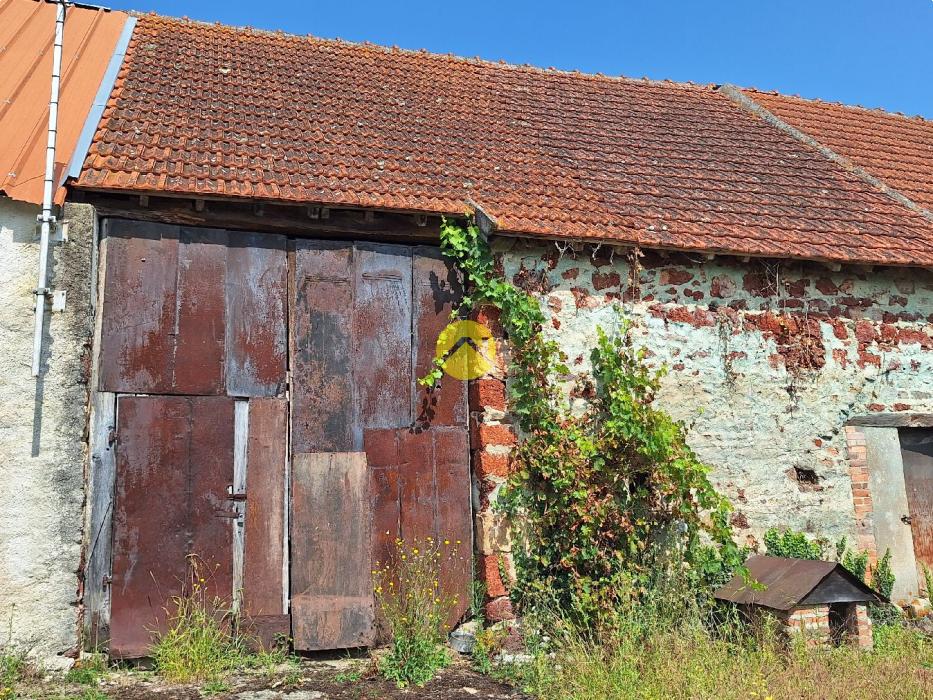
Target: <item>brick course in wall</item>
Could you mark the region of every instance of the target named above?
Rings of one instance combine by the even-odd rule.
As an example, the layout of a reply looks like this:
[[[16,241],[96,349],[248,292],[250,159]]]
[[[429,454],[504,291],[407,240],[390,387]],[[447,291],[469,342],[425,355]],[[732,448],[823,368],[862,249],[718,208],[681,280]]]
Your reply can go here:
[[[861,429],[855,426],[845,426],[845,432],[855,518],[856,538],[856,548],[869,552],[869,562],[872,567],[877,563],[878,555],[876,541],[872,525],[873,504],[869,486],[869,470],[867,456],[867,445],[865,436]]]
[[[477,499],[475,513],[476,577],[485,587],[485,616],[488,621],[494,622],[515,618],[508,594],[514,575],[514,567],[511,556],[511,541],[507,520],[494,507],[496,496],[508,477],[510,454],[517,441],[507,410],[505,371],[508,352],[497,309],[481,308],[474,316],[474,320],[488,327],[497,341],[497,366],[489,375],[470,382],[468,394],[469,400],[473,469]]]

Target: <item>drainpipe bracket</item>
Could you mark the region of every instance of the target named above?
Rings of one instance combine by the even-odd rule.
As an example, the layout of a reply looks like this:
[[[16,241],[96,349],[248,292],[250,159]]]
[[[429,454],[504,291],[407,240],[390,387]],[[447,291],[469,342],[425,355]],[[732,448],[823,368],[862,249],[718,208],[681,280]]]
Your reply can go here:
[[[49,220],[50,230],[49,241],[53,243],[62,243],[68,241],[69,221],[64,219],[60,221],[53,216]],[[34,238],[35,242],[41,240],[42,214],[37,217],[37,223]]]

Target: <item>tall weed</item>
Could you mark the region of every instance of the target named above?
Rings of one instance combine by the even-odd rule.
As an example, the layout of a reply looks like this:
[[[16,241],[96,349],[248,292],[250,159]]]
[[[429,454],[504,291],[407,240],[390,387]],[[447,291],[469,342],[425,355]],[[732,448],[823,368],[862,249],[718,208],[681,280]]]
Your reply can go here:
[[[210,574],[204,562],[192,555],[189,559],[189,578],[181,595],[173,597],[167,610],[168,622],[166,631],[154,633],[154,642],[151,652],[157,671],[169,682],[218,681],[227,672],[244,663],[247,653],[244,642],[234,634],[232,628],[233,620],[229,606],[222,600],[211,595],[207,580]]]
[[[440,573],[442,558],[458,556],[456,546],[448,540],[439,543],[429,537],[423,540],[404,541],[399,539],[390,561],[377,563],[373,572],[375,597],[378,605],[381,624],[392,638],[389,652],[379,660],[378,667],[384,677],[402,687],[410,685],[422,686],[450,663],[450,655],[446,646],[447,618],[458,599],[446,596],[440,589]]]

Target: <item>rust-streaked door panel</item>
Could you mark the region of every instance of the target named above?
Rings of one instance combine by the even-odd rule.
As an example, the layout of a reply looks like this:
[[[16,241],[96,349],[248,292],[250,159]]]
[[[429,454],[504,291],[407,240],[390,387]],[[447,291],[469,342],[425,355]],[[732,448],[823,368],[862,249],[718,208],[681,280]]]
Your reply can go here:
[[[297,241],[294,255],[293,288],[291,296],[293,300],[291,330],[293,387],[292,392],[292,452],[347,452],[356,449],[357,416],[359,411],[353,398],[352,364],[355,352],[352,341],[354,292],[352,270],[353,244]]]
[[[439,426],[453,426],[466,427],[468,410],[464,383],[445,374],[436,388],[431,390],[419,385],[417,380],[425,375],[433,368],[437,339],[443,329],[450,323],[453,306],[463,296],[455,272],[444,262],[436,248],[416,247],[413,256],[413,363],[414,371],[412,377],[413,421],[418,427]]]
[[[182,228],[178,256],[177,284],[176,288],[177,304],[174,333],[175,343],[173,367],[173,387],[176,392],[194,395],[219,395],[225,392],[225,307],[227,235],[223,230]]]
[[[411,353],[412,260],[410,247],[379,245],[356,245],[354,265],[355,287],[353,357],[354,361],[353,374],[356,392],[355,400],[359,410],[359,429],[394,428],[409,424],[411,419]],[[355,449],[362,448],[359,441]]]
[[[284,391],[287,359],[286,302],[287,278],[286,241],[284,236],[266,234],[230,233],[227,253],[226,315],[226,374],[227,394],[234,396],[280,396]]]
[[[111,655],[126,658],[147,655],[152,631],[164,628],[166,607],[189,580],[189,556],[197,556],[208,595],[230,600],[232,592],[232,534],[226,490],[233,477],[233,400],[225,397],[145,397],[123,396],[118,399],[118,424],[117,428],[111,628]]]
[[[364,457],[366,496],[373,522],[364,539],[375,563],[394,561],[399,536],[410,544],[427,539],[459,541],[457,557],[443,561],[441,575],[443,592],[459,598],[449,622],[454,623],[466,610],[472,566],[471,496],[465,383],[445,377],[438,391],[424,392],[416,382],[432,365],[437,336],[450,319],[450,312],[459,295],[456,279],[435,250],[402,246],[298,241],[295,245],[291,287],[293,454],[291,543],[292,566],[292,622],[297,649],[336,648],[367,635],[360,633],[361,614],[355,591],[372,604],[370,566],[355,574],[350,567],[327,573],[327,581],[317,578],[321,571],[306,571],[308,557],[317,557],[333,543],[318,543],[308,550],[309,534],[317,525],[316,512],[353,543],[358,533],[346,510],[334,510],[321,484],[301,485],[299,479],[313,479],[312,461],[325,458],[301,453],[354,452]],[[343,577],[359,575],[363,581],[346,581]]]
[[[329,453],[299,453],[293,456],[291,524],[292,557],[291,578],[293,635],[295,648],[302,650],[340,649],[365,646],[372,643],[374,615],[370,568],[371,511],[366,456],[359,452]]]
[[[916,560],[933,570],[933,430],[918,428],[899,430],[909,511]]]
[[[472,577],[473,530],[471,511],[472,494],[470,472],[469,437],[464,429],[433,429],[433,453],[435,477],[436,523],[437,536],[441,547],[441,588],[448,599],[457,599],[446,622],[452,627],[461,619],[469,607],[469,594]]]
[[[99,387],[100,391],[123,392],[171,393],[173,388],[174,336],[179,228],[170,226],[108,219],[105,223],[106,270],[105,287],[102,307]]]
[[[286,370],[286,273],[285,237],[173,226],[110,219],[106,221],[106,273],[102,314],[100,390],[121,393],[148,393],[190,395],[275,396],[284,393]]]

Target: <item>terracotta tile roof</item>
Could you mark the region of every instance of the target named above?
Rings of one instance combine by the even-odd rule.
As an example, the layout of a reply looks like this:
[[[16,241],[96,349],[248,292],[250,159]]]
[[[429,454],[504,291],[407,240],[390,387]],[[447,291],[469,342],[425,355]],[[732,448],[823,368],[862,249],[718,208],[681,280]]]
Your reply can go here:
[[[837,153],[849,159],[923,207],[933,210],[933,122],[917,117],[910,117],[880,111],[746,89],[744,93],[786,122],[811,136]]]
[[[30,0],[0,0],[0,192],[14,199],[41,204],[44,184],[50,90],[56,10],[55,4]],[[60,176],[69,162],[122,29],[128,17],[125,13],[70,6],[66,12],[56,155],[56,175]],[[64,198],[64,189],[59,189],[55,197],[59,204]]]
[[[472,200],[505,232],[636,243],[640,245],[742,254],[899,264],[933,265],[933,228],[929,222],[812,149],[741,108],[709,86],[628,80],[544,70],[148,16],[140,18],[114,91],[77,185],[87,188],[281,200],[442,213],[463,213]]]

